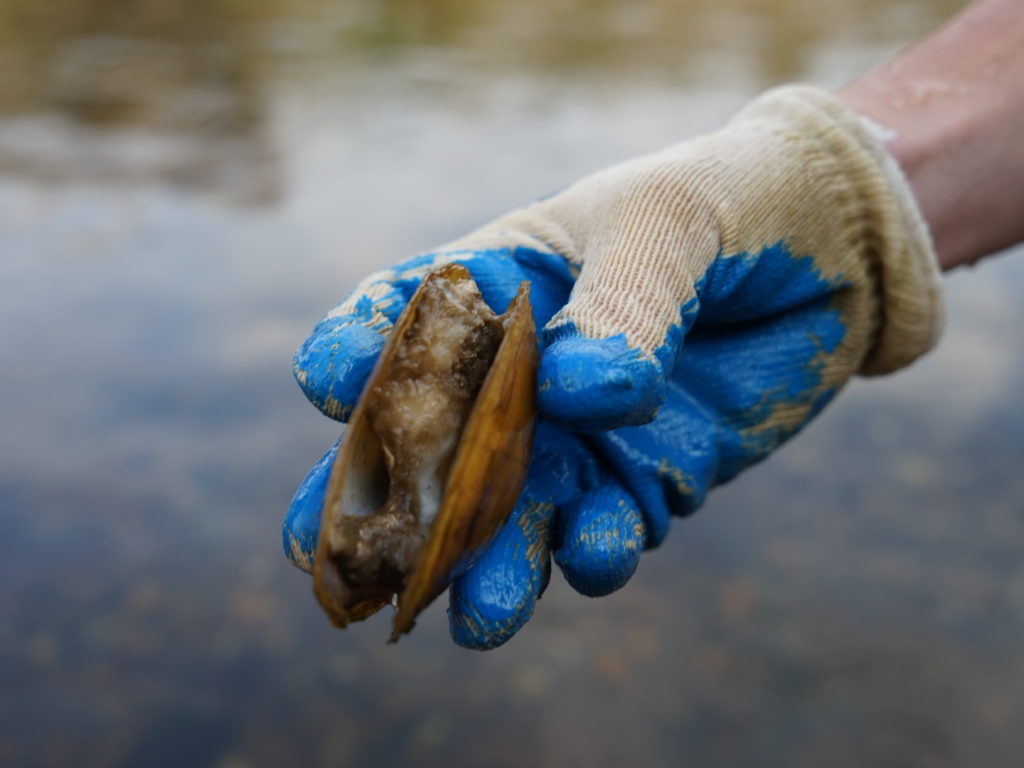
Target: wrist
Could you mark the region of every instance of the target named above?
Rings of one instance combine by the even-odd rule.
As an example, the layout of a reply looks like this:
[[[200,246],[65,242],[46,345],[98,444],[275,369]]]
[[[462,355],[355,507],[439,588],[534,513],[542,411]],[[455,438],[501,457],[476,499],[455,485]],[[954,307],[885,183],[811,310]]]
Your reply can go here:
[[[888,135],[884,145],[902,168],[931,232],[942,269],[970,263],[1024,240],[1024,220],[1020,215],[1020,189],[1024,187],[1024,156],[1019,139],[1024,130],[1024,83],[1018,75],[1024,65],[1024,6],[1015,0],[983,0],[972,5],[942,29],[887,64],[842,88],[837,95],[849,108],[883,126]]]
[[[947,270],[971,260],[971,243],[959,241],[971,228],[969,222],[962,221],[964,206],[957,204],[957,184],[948,149],[962,145],[969,130],[959,115],[944,114],[930,103],[913,108],[908,105],[915,101],[905,90],[880,74],[867,76],[838,91],[836,96],[853,112],[872,125],[877,139],[902,171],[933,240],[937,262],[941,270]]]
[[[864,376],[887,373],[903,367],[934,346],[942,326],[941,287],[936,259],[926,225],[904,174],[867,123],[831,94],[810,86],[786,86],[767,92],[741,112],[727,128],[730,146],[762,144],[762,158],[757,166],[772,184],[728,185],[756,198],[732,207],[747,211],[742,229],[749,234],[786,232],[787,245],[796,253],[815,255],[818,270],[828,278],[854,285],[865,306],[863,344],[866,351],[858,369]]]

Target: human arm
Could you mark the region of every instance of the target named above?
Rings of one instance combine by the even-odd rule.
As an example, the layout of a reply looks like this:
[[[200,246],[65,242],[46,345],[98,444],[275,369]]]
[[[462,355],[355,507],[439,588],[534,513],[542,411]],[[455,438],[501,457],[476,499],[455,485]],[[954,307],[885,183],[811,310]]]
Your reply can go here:
[[[988,255],[1024,241],[1024,3],[1019,0],[983,0],[967,7],[940,29],[876,69],[838,90],[837,97],[855,112],[872,119],[891,137],[884,142],[905,173],[932,235],[941,267],[946,270],[975,262]]]

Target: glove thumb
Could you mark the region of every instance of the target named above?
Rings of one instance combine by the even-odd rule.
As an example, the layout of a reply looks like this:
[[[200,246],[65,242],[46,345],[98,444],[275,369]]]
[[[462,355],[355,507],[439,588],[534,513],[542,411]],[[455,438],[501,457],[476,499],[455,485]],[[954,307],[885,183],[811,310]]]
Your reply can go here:
[[[538,403],[542,416],[567,429],[580,432],[593,432],[649,423],[665,400],[667,383],[686,335],[695,318],[698,305],[691,268],[704,259],[684,259],[677,238],[670,250],[658,242],[645,242],[641,252],[616,250],[587,254],[568,303],[549,321],[542,334],[543,349],[538,378]],[[704,243],[685,243],[698,254],[707,249]]]

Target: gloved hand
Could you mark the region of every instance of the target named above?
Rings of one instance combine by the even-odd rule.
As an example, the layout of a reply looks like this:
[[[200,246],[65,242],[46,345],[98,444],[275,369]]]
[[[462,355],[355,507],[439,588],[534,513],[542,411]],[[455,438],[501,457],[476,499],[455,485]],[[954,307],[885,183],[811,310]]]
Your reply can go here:
[[[702,503],[708,490],[766,456],[810,420],[855,373],[878,374],[904,367],[935,344],[941,323],[941,293],[928,233],[899,168],[859,119],[831,96],[808,86],[771,90],[744,109],[720,131],[602,171],[548,198],[499,219],[460,240],[368,278],[316,327],[294,358],[295,375],[310,400],[331,418],[347,418],[391,326],[423,276],[440,264],[457,261],[467,265],[493,309],[503,312],[521,280],[530,280],[542,351],[538,383],[539,424],[532,467],[513,517],[482,557],[450,590],[450,628],[456,643],[481,649],[502,644],[528,619],[548,579],[550,552],[575,590],[599,596],[621,587],[636,568],[641,550],[661,543],[671,515],[688,515]],[[309,569],[332,451],[327,454],[300,486],[285,521],[284,548],[295,565]]]

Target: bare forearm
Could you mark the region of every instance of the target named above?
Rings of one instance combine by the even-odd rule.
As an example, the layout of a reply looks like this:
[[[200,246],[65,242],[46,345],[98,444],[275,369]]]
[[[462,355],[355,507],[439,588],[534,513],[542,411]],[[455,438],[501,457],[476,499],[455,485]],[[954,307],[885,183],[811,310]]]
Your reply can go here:
[[[888,63],[842,88],[837,95],[853,109],[893,132],[887,145],[905,172],[931,230],[941,267],[948,270],[1024,241],[1024,0],[981,0],[968,7],[945,26]]]

